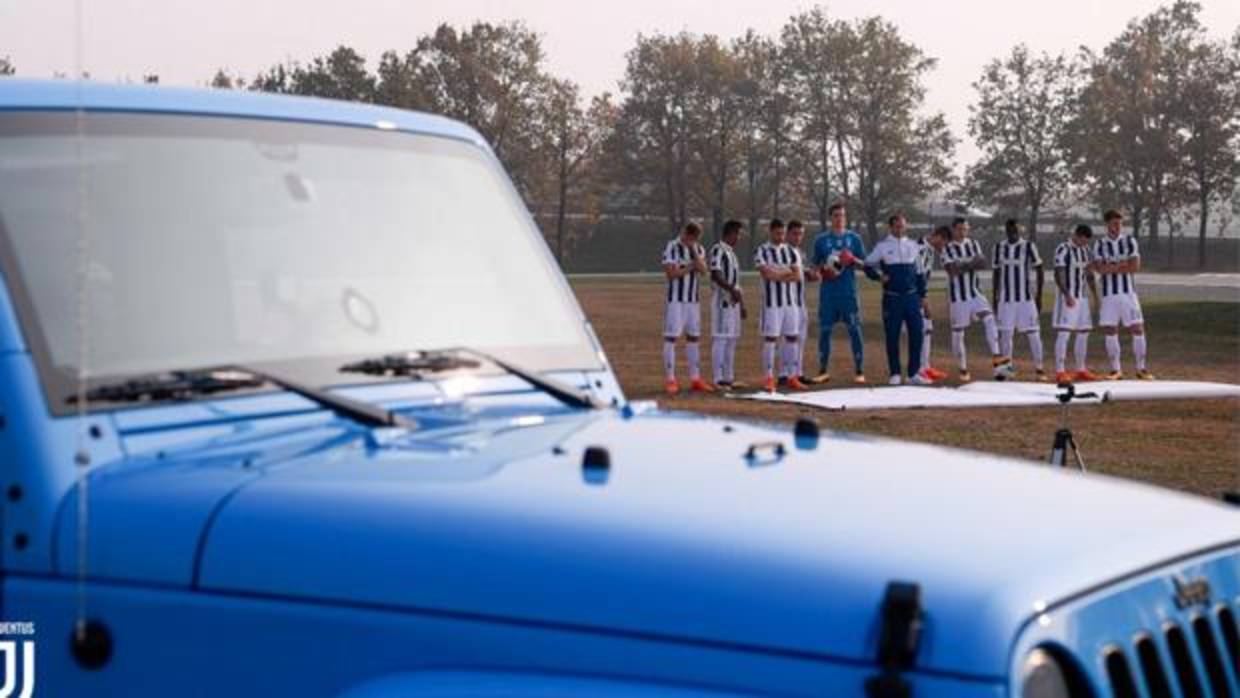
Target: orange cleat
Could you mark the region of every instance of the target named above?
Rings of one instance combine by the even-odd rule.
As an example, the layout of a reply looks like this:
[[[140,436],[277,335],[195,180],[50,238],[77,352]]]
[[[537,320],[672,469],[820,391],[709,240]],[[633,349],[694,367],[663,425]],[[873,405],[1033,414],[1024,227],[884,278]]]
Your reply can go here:
[[[776,382],[774,376],[769,375],[764,379],[763,386],[765,391],[771,393],[776,393]]]
[[[936,381],[944,379],[948,377],[947,373],[933,367],[927,367],[925,370],[927,376]]]
[[[1067,371],[1061,371],[1056,373],[1055,377],[1056,383],[1060,385],[1073,383],[1075,375]]]
[[[716,392],[716,388],[700,378],[697,378],[692,380],[690,388],[691,392],[712,393]]]
[[[665,392],[669,395],[673,396],[678,394],[680,390],[680,386],[676,379],[672,378],[667,380],[665,384]]]
[[[1087,369],[1084,370],[1080,370],[1075,373],[1074,377],[1076,381],[1087,382],[1102,381],[1102,377],[1098,376]]]
[[[808,389],[806,385],[796,376],[790,376],[787,381],[787,387],[792,390],[797,390],[802,391]]]

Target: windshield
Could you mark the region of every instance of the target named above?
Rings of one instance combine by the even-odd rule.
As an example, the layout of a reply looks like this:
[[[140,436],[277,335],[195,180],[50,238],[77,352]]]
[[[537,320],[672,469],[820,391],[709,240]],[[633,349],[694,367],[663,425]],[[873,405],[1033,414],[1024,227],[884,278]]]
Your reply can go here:
[[[600,367],[582,315],[515,192],[492,157],[476,145],[447,138],[363,128],[210,117],[125,114],[86,114],[84,146],[79,157],[73,113],[0,114],[0,250],[29,343],[35,348],[53,403],[63,400],[79,363],[77,200],[81,178],[89,255],[85,271],[88,371],[95,378],[199,366],[281,361],[330,364],[332,376],[342,358],[414,349],[461,345],[482,348],[539,370]]]

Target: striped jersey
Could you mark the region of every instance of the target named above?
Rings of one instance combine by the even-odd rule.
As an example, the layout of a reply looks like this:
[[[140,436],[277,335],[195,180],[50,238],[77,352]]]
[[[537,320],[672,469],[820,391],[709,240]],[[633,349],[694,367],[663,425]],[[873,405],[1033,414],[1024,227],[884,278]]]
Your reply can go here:
[[[1070,242],[1063,242],[1056,247],[1054,261],[1055,269],[1063,269],[1065,283],[1069,295],[1075,299],[1082,299],[1086,297],[1088,266],[1090,259],[1090,253],[1087,246],[1080,246]]]
[[[1043,265],[1038,249],[1031,241],[1022,238],[1012,243],[1005,239],[995,244],[992,253],[992,268],[994,273],[999,275],[998,296],[997,301],[1003,303],[1020,303],[1034,300],[1030,282],[1033,270]]]
[[[934,248],[930,243],[929,237],[923,236],[916,241],[918,246],[919,254],[918,263],[919,271],[928,285],[932,275],[935,252]]]
[[[949,278],[949,299],[951,303],[963,302],[981,296],[977,275],[975,269],[964,269],[959,275]],[[966,263],[983,254],[980,244],[971,237],[960,241],[951,241],[946,244],[942,253],[943,262]]]
[[[755,266],[759,268],[766,267],[781,267],[790,268],[799,263],[800,256],[799,251],[784,243],[774,244],[768,241],[759,246],[755,253]],[[790,281],[785,282],[762,279],[764,307],[796,307],[798,299],[794,286],[804,284]]]
[[[734,288],[738,288],[739,276],[739,265],[737,257],[733,248],[725,242],[720,241],[711,247],[709,253],[709,270],[718,271],[728,286]],[[712,296],[715,307],[728,308],[732,303],[730,295],[725,289],[717,284],[712,284]]]
[[[694,272],[675,278],[668,279],[667,290],[667,302],[699,303],[699,290],[698,273]],[[694,244],[692,250],[677,237],[670,241],[665,248],[662,260],[662,264],[666,265],[670,264],[684,268],[690,266],[694,254],[702,258],[705,254],[702,245]]]
[[[1107,263],[1120,263],[1140,257],[1136,239],[1127,234],[1121,234],[1115,238],[1105,235],[1094,243],[1093,252],[1093,261]],[[1135,294],[1136,290],[1133,273],[1116,273],[1114,274],[1099,274],[1102,297]]]
[[[802,272],[798,280],[792,283],[792,288],[795,307],[804,307],[804,264],[803,253],[801,249],[792,245],[787,245],[793,255],[794,259],[793,265],[801,268]]]

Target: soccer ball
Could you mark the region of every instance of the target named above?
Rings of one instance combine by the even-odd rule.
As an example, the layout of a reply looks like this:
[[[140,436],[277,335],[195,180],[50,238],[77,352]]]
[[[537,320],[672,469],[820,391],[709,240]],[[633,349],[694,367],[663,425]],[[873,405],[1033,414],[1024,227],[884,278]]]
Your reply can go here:
[[[839,253],[831,253],[826,260],[826,265],[830,268],[837,274],[843,271],[843,267]]]

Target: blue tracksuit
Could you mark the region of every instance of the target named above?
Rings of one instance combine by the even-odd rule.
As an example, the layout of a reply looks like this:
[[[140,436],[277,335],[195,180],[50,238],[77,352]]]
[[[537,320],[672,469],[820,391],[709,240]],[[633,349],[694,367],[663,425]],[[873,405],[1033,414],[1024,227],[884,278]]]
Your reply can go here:
[[[865,261],[867,271],[878,270],[885,278],[882,308],[889,368],[891,376],[901,375],[901,367],[899,342],[902,326],[907,326],[909,343],[908,377],[913,377],[921,370],[920,361],[924,330],[921,306],[926,293],[926,277],[922,268],[920,248],[916,242],[908,238],[889,235],[877,244]]]
[[[857,296],[854,266],[845,267],[839,276],[831,280],[824,279],[820,285],[818,353],[820,367],[824,372],[829,366],[831,351],[831,337],[834,325],[839,321],[845,324],[849,334],[856,372],[862,374],[864,362],[862,326]],[[866,252],[861,237],[854,231],[843,231],[840,235],[829,231],[822,231],[814,239],[812,263],[815,267],[825,264],[830,254],[838,254],[847,248],[859,261],[866,259]]]

